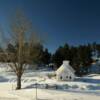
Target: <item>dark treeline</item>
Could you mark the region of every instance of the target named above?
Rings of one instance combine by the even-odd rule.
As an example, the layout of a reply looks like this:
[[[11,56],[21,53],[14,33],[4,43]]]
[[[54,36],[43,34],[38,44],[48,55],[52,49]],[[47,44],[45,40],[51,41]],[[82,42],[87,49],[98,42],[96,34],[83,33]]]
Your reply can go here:
[[[31,50],[30,54],[31,52],[30,56],[31,54],[31,58],[27,58],[29,59],[33,59],[33,63],[40,64],[49,64],[50,63],[51,55],[48,51],[48,49],[43,47],[43,45],[39,43],[37,44],[36,44],[33,46],[32,47],[30,50]],[[16,52],[18,52],[17,48],[18,50],[18,45],[17,44],[13,45],[14,44],[9,43],[5,49],[0,48],[0,60],[1,62],[5,62],[5,58],[7,54],[9,58],[8,58],[6,62],[10,62],[13,61],[17,62],[17,59],[15,59],[14,54],[16,54]],[[29,48],[28,47],[26,42],[25,46],[26,45],[24,48],[25,49]],[[25,55],[27,55],[28,52],[27,51]],[[28,62],[26,61],[24,60],[24,62]]]
[[[43,47],[43,45],[39,44],[35,45],[32,49],[31,56],[32,58],[34,63],[43,64],[48,65],[49,63],[53,63],[56,65],[56,69],[57,68],[62,64],[63,60],[69,60],[70,62],[70,63],[75,70],[77,75],[83,75],[88,73],[91,63],[95,61],[92,59],[93,53],[94,51],[94,56],[97,51],[99,53],[97,53],[99,57],[100,55],[100,44],[93,43],[93,44],[82,45],[76,46],[71,46],[67,44],[63,45],[65,46],[61,46],[54,52],[56,53],[52,54],[49,51],[48,53],[48,49]],[[9,43],[5,49],[7,55],[8,54],[9,56],[13,56],[8,58],[10,58],[7,62],[13,61],[12,60],[12,59],[16,61],[16,59],[13,59],[14,53],[15,51],[16,53],[16,49],[18,45],[16,45],[18,44],[14,45],[10,43],[10,45]],[[4,57],[5,55],[1,47],[0,50],[0,61],[2,61],[3,62],[5,57]],[[27,42],[26,44],[26,49],[27,47]]]
[[[82,45],[76,46],[71,46],[67,44],[63,45],[65,46],[60,46],[52,56],[52,62],[56,64],[57,67],[59,67],[62,63],[63,60],[69,60],[70,62],[70,63],[75,70],[77,75],[81,75],[88,74],[90,66],[91,66],[92,62],[96,61],[92,59],[93,55],[94,52],[94,56],[97,51],[99,52],[97,54],[99,57],[100,53],[100,44],[93,43],[93,44]]]

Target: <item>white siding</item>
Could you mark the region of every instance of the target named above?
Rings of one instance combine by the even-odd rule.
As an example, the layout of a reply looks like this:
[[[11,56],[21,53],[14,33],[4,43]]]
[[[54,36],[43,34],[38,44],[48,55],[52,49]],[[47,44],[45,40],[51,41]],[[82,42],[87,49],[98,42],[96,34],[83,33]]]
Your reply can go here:
[[[75,72],[73,68],[69,65],[69,60],[68,62],[66,61],[65,63],[65,60],[59,69],[58,67],[58,70],[56,72],[56,76],[57,80],[67,81],[72,80],[74,80],[75,76],[74,72]]]

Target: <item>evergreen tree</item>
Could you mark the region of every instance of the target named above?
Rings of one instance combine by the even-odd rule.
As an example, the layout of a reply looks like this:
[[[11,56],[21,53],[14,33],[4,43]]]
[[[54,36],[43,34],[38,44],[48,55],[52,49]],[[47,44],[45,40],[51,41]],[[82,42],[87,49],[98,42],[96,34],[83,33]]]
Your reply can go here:
[[[7,46],[6,51],[9,53],[14,53],[15,51],[15,46],[13,44],[9,43]]]
[[[39,42],[38,44],[34,45],[31,50],[31,59],[33,59],[34,63],[41,64],[42,63],[43,51],[43,44],[42,46]]]
[[[64,47],[59,47],[56,51],[52,56],[52,62],[55,63],[58,68],[62,63],[62,62],[64,59],[63,54],[62,56],[63,48]]]
[[[42,62],[45,64],[49,64],[51,59],[51,54],[49,53],[47,48],[43,51]]]
[[[78,64],[77,68],[78,67],[76,71],[78,75],[79,74],[82,75],[83,74],[87,74],[88,72],[89,66],[90,66],[92,61],[91,56],[91,50],[90,46],[82,46],[82,45],[78,47],[77,58],[78,62],[77,66]]]

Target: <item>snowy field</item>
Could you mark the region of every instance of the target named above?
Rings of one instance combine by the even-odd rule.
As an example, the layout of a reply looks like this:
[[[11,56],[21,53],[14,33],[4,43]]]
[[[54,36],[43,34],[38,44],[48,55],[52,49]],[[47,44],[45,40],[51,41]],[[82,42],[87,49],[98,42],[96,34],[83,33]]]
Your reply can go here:
[[[67,82],[55,81],[57,80],[53,77],[50,77],[51,74],[54,74],[54,72],[46,71],[39,71],[31,72],[33,71],[28,71],[25,73],[24,74],[22,78],[22,89],[20,90],[15,90],[16,86],[16,75],[15,77],[14,73],[8,71],[6,72],[1,68],[2,71],[0,71],[0,100],[36,100],[36,82],[37,84],[37,94],[38,100],[90,100],[100,100],[100,75],[94,74],[86,76],[81,78],[77,77],[75,80],[75,81]]]

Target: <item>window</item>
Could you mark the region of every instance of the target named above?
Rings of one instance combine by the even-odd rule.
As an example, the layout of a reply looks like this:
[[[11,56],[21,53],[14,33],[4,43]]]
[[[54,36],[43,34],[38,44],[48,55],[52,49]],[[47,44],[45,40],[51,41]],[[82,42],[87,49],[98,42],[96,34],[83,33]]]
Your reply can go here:
[[[62,76],[60,76],[61,81],[62,80]]]
[[[73,77],[70,76],[69,78],[71,79]]]

